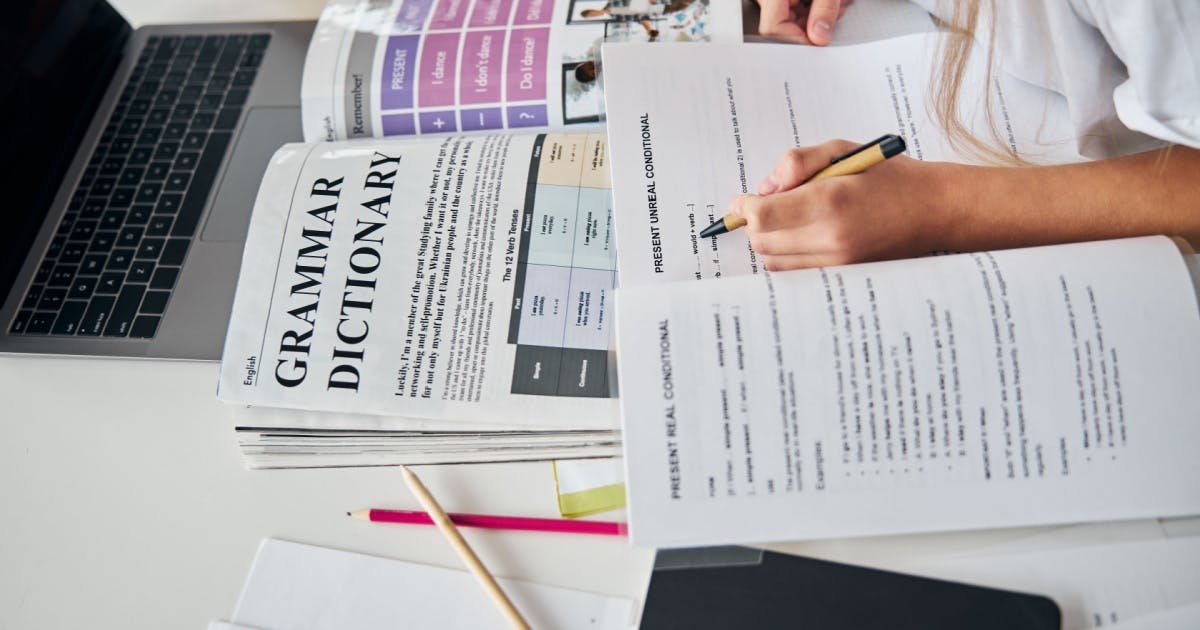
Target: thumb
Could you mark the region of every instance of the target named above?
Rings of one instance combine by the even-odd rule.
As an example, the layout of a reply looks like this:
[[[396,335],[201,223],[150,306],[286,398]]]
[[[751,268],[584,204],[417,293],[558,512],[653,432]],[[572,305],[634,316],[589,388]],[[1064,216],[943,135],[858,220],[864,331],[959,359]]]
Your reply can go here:
[[[832,40],[833,26],[840,14],[841,0],[813,0],[810,7],[806,31],[813,44],[820,46],[828,45]]]
[[[834,158],[851,150],[855,147],[854,143],[844,140],[833,140],[817,145],[792,149],[785,152],[777,162],[773,170],[759,185],[757,189],[758,194],[763,195],[786,191],[798,186],[829,165]]]

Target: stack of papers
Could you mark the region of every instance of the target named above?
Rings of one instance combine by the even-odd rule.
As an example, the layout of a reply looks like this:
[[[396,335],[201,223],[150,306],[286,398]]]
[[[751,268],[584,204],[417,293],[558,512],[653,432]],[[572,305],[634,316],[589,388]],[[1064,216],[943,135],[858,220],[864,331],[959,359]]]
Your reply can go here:
[[[615,430],[595,429],[564,429],[533,427],[499,427],[487,424],[356,414],[347,414],[255,407],[244,407],[235,412],[238,441],[248,468],[260,469],[476,463],[605,458],[619,455],[621,447],[619,435]]]

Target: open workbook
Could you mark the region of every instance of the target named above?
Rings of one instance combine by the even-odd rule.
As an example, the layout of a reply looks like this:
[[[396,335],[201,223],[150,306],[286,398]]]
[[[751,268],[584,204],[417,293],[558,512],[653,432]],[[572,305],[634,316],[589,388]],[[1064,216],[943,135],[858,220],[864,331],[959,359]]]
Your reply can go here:
[[[980,528],[1200,513],[1200,388],[1200,316],[1188,264],[1196,261],[1164,237],[955,255],[770,274],[763,272],[742,232],[701,240],[696,233],[724,213],[730,198],[753,188],[785,149],[840,137],[863,141],[888,132],[905,136],[912,158],[958,161],[923,106],[935,37],[918,36],[835,50],[710,46],[688,49],[606,46],[607,96],[621,287],[617,294],[618,361],[631,535],[635,543],[662,547]],[[1075,144],[1061,141],[1061,103],[1044,100],[1016,82],[996,81],[994,102],[1008,142],[1027,158],[1070,159]],[[965,80],[964,94],[981,84],[978,66]]]

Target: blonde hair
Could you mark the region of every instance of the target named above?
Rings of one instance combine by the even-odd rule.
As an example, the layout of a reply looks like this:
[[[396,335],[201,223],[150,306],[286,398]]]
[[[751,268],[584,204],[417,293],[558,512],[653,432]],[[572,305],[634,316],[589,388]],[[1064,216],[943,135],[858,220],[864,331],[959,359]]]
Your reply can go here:
[[[942,40],[937,57],[941,60],[934,69],[930,88],[935,118],[944,131],[951,147],[959,151],[979,158],[988,163],[1008,165],[1030,165],[1005,140],[995,119],[993,106],[995,77],[994,66],[996,11],[994,0],[941,0],[939,4],[940,14],[949,16],[941,25],[948,35]],[[975,44],[981,13],[987,16],[986,51],[983,105],[985,122],[990,137],[986,139],[980,137],[965,123],[959,113],[961,87]]]

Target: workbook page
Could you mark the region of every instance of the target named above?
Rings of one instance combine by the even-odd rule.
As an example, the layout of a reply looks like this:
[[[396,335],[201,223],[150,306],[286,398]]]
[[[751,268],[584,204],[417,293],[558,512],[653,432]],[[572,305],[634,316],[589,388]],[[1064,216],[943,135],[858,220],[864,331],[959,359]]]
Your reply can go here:
[[[934,67],[940,35],[929,32],[860,45],[828,48],[774,44],[661,47],[615,44],[604,46],[605,84],[619,262],[623,285],[758,273],[763,269],[744,232],[701,239],[698,233],[725,214],[733,196],[754,191],[786,150],[839,138],[863,143],[890,132],[906,139],[908,157],[924,160],[973,161],[974,157],[953,152],[927,108],[930,71]],[[992,89],[992,112],[1004,143],[1032,162],[1077,161],[1073,135],[1061,97],[1005,76],[997,76]],[[960,90],[966,121],[982,139],[991,136],[982,104],[986,85],[982,53],[973,55]]]
[[[618,358],[631,528],[634,543],[651,546],[687,546],[1125,519],[1200,513],[1200,423],[1195,422],[1200,405],[1200,319],[1189,274],[1175,244],[1162,236],[960,255],[621,289],[618,295]]]

